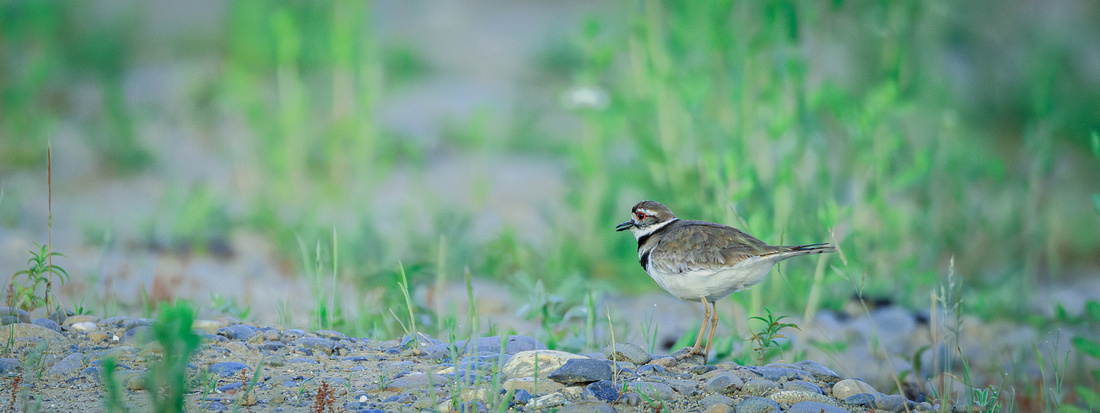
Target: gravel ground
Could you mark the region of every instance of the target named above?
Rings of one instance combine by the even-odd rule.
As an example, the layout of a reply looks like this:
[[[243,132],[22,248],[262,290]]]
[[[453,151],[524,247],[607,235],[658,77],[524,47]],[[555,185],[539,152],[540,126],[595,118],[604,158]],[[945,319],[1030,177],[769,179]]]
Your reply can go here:
[[[728,362],[707,366],[700,357],[650,354],[632,343],[616,343],[599,353],[575,354],[551,350],[534,338],[524,336],[488,337],[450,343],[423,336],[413,344],[411,339],[382,341],[353,338],[334,331],[306,331],[254,325],[223,319],[194,321],[193,330],[202,337],[202,344],[188,366],[188,381],[195,386],[186,397],[186,411],[250,411],[254,412],[335,411],[379,412],[416,411],[510,411],[609,412],[613,411],[802,412],[926,411],[936,407],[879,392],[862,380],[843,377],[814,360],[746,367]],[[120,366],[116,376],[124,402],[132,411],[152,411],[145,375],[161,356],[161,345],[146,338],[154,320],[134,317],[70,316],[59,324],[43,317],[30,322],[24,313],[4,317],[12,336],[6,358],[0,359],[0,371],[13,395],[2,402],[18,409],[65,412],[104,410],[103,360],[113,356]],[[247,386],[259,368],[256,383]]]

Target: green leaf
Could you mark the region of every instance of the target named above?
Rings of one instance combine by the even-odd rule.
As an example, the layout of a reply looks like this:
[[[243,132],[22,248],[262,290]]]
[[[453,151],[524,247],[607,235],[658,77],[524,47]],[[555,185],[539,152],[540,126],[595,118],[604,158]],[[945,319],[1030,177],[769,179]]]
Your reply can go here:
[[[1059,412],[1066,413],[1088,413],[1090,411],[1079,408],[1075,406],[1066,404],[1060,406]]]
[[[1097,214],[1100,214],[1100,194],[1094,193],[1093,192],[1092,197],[1094,209]]]
[[[1097,131],[1093,131],[1091,135],[1091,139],[1092,147],[1094,154],[1100,159],[1100,135]]]
[[[1092,406],[1100,406],[1100,394],[1093,390],[1089,388],[1079,384],[1076,388],[1079,396],[1084,400],[1085,400],[1087,405]]]
[[[1073,346],[1079,351],[1093,358],[1100,360],[1100,345],[1081,336],[1077,336],[1072,339]]]
[[[1085,309],[1086,309],[1085,313],[1090,320],[1094,322],[1100,323],[1100,302],[1093,300],[1089,300],[1086,304]]]

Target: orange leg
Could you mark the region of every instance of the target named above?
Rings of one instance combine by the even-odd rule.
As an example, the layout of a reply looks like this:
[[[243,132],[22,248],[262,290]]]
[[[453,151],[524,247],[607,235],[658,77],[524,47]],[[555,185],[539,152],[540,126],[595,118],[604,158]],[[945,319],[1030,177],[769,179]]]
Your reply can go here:
[[[701,351],[702,338],[707,328],[709,319],[711,318],[711,307],[705,298],[700,298],[704,306],[704,315],[700,330],[697,336],[697,339],[692,349],[691,354],[703,354],[699,351]]]
[[[706,346],[704,354],[703,352],[704,357],[709,357],[712,342],[716,329],[718,322],[718,315],[715,301],[710,303],[712,310],[710,311],[711,317],[709,321],[710,323],[710,332]]]

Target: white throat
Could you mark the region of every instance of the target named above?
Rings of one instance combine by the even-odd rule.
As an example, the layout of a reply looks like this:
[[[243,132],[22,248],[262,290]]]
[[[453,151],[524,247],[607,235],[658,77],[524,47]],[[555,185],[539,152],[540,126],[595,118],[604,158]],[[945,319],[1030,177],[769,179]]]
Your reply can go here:
[[[679,218],[673,218],[673,219],[657,224],[645,229],[646,230],[641,230],[635,227],[631,229],[637,239],[650,234],[664,227],[671,223],[679,220]]]

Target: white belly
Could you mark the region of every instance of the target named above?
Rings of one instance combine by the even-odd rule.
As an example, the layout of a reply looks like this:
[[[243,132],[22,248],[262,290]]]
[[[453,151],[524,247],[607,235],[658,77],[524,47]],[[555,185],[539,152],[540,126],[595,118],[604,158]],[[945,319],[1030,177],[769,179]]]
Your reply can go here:
[[[741,262],[730,268],[711,271],[698,271],[682,273],[665,274],[654,271],[648,274],[664,289],[679,299],[687,301],[698,301],[703,298],[713,302],[761,282],[769,272],[774,264],[774,260],[755,257]]]

